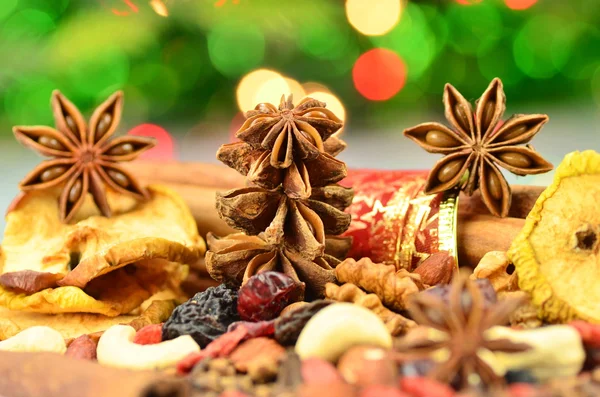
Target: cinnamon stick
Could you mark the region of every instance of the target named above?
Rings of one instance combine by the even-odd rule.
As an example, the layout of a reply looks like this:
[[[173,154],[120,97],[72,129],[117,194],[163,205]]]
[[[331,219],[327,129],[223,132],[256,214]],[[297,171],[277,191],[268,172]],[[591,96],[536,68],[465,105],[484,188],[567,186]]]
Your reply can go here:
[[[146,371],[133,371],[116,369],[102,366],[96,362],[72,358],[52,353],[28,353],[0,352],[0,396],[21,397],[55,396],[66,397],[90,397],[113,396],[151,397],[184,397],[190,395],[189,386],[185,381],[156,372]]]
[[[140,180],[156,182],[180,184],[187,184],[206,187],[215,187],[221,190],[226,190],[239,187],[245,185],[245,178],[236,171],[225,166],[217,164],[190,162],[179,162],[173,161],[163,162],[139,160],[122,165],[129,171]]]

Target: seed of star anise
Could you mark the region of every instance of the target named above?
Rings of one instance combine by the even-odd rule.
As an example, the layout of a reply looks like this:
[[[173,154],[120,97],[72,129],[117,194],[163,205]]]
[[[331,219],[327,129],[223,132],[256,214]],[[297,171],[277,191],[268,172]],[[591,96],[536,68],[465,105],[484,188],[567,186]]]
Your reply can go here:
[[[503,217],[507,216],[511,202],[511,189],[498,166],[518,175],[538,174],[550,171],[554,166],[543,158],[530,146],[518,146],[528,143],[548,120],[548,116],[543,114],[523,115],[515,115],[502,124],[501,119],[505,110],[505,97],[501,80],[495,78],[478,101],[474,113],[470,103],[451,85],[447,84],[444,91],[445,116],[454,129],[448,128],[438,123],[424,123],[405,130],[404,134],[430,153],[440,153],[446,155],[435,164],[429,175],[425,191],[432,194],[447,190],[459,185],[469,196],[479,187],[483,201],[492,214]]]
[[[507,324],[509,315],[523,302],[519,299],[504,299],[492,304],[486,304],[483,292],[477,284],[469,279],[468,273],[460,272],[453,280],[450,287],[448,303],[440,296],[430,291],[424,291],[412,296],[408,303],[408,309],[412,319],[420,325],[432,328],[432,333],[421,331],[410,334],[398,343],[399,356],[405,360],[432,357],[433,353],[443,350],[447,353],[444,361],[437,363],[426,376],[451,384],[457,376],[463,388],[481,383],[488,385],[502,383],[504,378],[494,371],[488,360],[493,359],[493,351],[512,353],[527,351],[531,346],[521,343],[516,343],[506,339],[486,339],[485,331],[494,326]]]
[[[283,96],[278,109],[270,103],[261,103],[253,110],[246,113],[247,119],[235,135],[241,142],[223,145],[216,155],[220,160],[244,175],[248,175],[249,181],[270,190],[281,184],[290,198],[307,198],[311,193],[311,186],[322,186],[337,182],[346,176],[346,165],[333,157],[343,149],[345,145],[340,139],[332,135],[341,128],[342,122],[330,110],[325,108],[326,104],[311,98],[306,98],[294,108],[291,94],[286,100]]]
[[[130,195],[140,199],[148,199],[148,193],[129,173],[117,163],[133,160],[144,151],[153,147],[156,143],[153,138],[127,136],[111,139],[120,121],[123,101],[123,95],[120,91],[113,94],[95,110],[88,125],[78,109],[58,91],[54,91],[52,97],[52,106],[56,128],[41,126],[17,126],[13,128],[14,135],[22,144],[52,159],[44,161],[30,172],[19,185],[22,191],[48,189],[64,185],[59,198],[60,215],[63,222],[69,222],[83,203],[89,191],[102,215],[109,217],[111,212],[106,196],[106,187],[118,192]]]

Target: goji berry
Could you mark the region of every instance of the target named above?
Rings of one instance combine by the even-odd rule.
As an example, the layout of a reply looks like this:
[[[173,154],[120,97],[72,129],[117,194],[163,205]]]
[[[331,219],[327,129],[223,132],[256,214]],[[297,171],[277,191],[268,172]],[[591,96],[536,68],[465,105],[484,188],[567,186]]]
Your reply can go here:
[[[362,389],[358,397],[410,397],[409,395],[403,392],[399,389],[393,386],[385,385],[372,385]]]
[[[151,324],[144,327],[137,331],[133,341],[134,343],[143,345],[156,344],[162,342],[162,323],[160,324]]]
[[[411,396],[414,397],[453,397],[455,394],[454,390],[449,386],[425,377],[408,377],[400,379],[400,388]]]
[[[569,323],[569,325],[575,328],[579,333],[581,337],[584,344],[588,347],[596,348],[600,348],[600,324],[592,324],[585,321],[580,320],[576,320]]]

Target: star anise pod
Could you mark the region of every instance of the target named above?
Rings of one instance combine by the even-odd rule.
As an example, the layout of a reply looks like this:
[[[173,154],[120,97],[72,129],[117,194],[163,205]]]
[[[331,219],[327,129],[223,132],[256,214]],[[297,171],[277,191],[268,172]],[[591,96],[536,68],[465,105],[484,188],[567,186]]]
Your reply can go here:
[[[206,265],[211,277],[220,282],[225,282],[237,285],[244,285],[249,278],[260,272],[267,271],[278,271],[286,274],[297,282],[305,282],[307,290],[307,297],[323,297],[326,283],[335,281],[334,269],[349,250],[351,242],[349,238],[326,238],[325,245],[325,252],[313,258],[307,257],[304,253],[289,249],[278,244],[272,244],[268,242],[263,234],[256,236],[249,236],[242,233],[232,234],[220,239],[209,232],[207,239],[209,249],[206,256]]]
[[[490,84],[478,101],[474,113],[470,103],[450,84],[445,85],[444,95],[445,115],[452,129],[438,123],[424,123],[405,130],[404,134],[430,153],[441,153],[446,156],[438,161],[431,170],[426,185],[425,192],[431,194],[447,190],[459,185],[469,196],[479,187],[484,202],[492,214],[503,217],[507,216],[511,202],[511,189],[498,166],[518,175],[538,174],[550,171],[554,166],[543,158],[530,146],[518,146],[528,143],[548,120],[548,116],[540,114],[526,115],[515,115],[502,124],[501,119],[505,110],[505,97],[501,81],[497,77]]]
[[[148,192],[123,168],[117,163],[133,160],[144,151],[153,147],[156,143],[153,138],[126,136],[112,139],[121,118],[123,95],[121,91],[114,93],[95,110],[88,125],[78,109],[58,91],[54,91],[52,97],[52,106],[56,128],[41,126],[17,126],[13,128],[15,136],[22,144],[52,159],[44,161],[30,172],[18,186],[24,191],[48,189],[63,185],[59,200],[60,213],[62,221],[69,222],[82,204],[89,191],[102,215],[109,217],[111,212],[106,196],[106,187],[118,192],[130,195],[140,199],[148,199]]]
[[[352,189],[342,187],[338,185],[332,185],[313,189],[313,195],[307,200],[292,200],[279,188],[269,190],[259,187],[249,187],[231,190],[224,193],[217,193],[216,205],[220,216],[232,227],[251,235],[257,235],[264,232],[267,242],[275,244],[284,244],[287,248],[301,253],[306,257],[311,259],[322,254],[324,249],[325,235],[337,235],[343,233],[350,225],[350,215],[342,211],[351,203],[353,195]]]
[[[484,332],[492,326],[507,324],[509,315],[523,302],[519,299],[505,299],[493,304],[486,303],[482,290],[476,283],[470,280],[468,273],[460,272],[452,281],[447,302],[439,295],[426,291],[414,295],[408,302],[408,309],[411,316],[418,324],[437,330],[435,337],[421,331],[415,337],[410,335],[396,346],[401,352],[399,356],[408,359],[431,357],[433,353],[442,350],[447,351],[447,359],[435,365],[427,376],[443,382],[452,383],[457,376],[462,387],[473,386],[480,384],[491,385],[502,383],[504,378],[493,371],[488,361],[495,351],[513,353],[529,350],[529,345],[518,343],[505,339],[486,339]]]
[[[247,119],[235,135],[242,141],[222,146],[216,156],[223,162],[248,177],[249,181],[270,190],[281,184],[290,198],[308,198],[311,193],[311,186],[323,186],[337,182],[346,176],[346,165],[333,157],[346,146],[340,139],[332,135],[341,128],[342,122],[327,108],[325,103],[309,98],[305,99],[294,108],[291,95],[286,100],[283,95],[278,109],[270,103],[262,103],[256,106],[255,110],[246,113]]]

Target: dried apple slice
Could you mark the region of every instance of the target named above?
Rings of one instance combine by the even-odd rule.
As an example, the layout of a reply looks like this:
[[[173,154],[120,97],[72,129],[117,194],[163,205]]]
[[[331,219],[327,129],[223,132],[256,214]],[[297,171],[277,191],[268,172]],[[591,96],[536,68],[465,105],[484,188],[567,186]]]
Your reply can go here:
[[[34,191],[24,194],[12,205],[7,217],[7,225],[0,255],[0,305],[9,309],[43,313],[67,313],[72,312],[97,313],[112,316],[130,313],[156,292],[172,288],[176,289],[187,275],[189,265],[198,261],[205,253],[205,243],[198,233],[193,217],[182,199],[169,189],[159,186],[149,186],[151,200],[141,203],[131,198],[109,191],[109,203],[114,210],[114,216],[108,219],[100,215],[90,195],[85,201],[72,224],[61,223],[55,201],[58,193]],[[24,282],[18,277],[34,277],[33,282]]]
[[[99,314],[83,313],[73,313],[51,314],[16,311],[0,308],[0,341],[9,338],[30,327],[44,325],[52,328],[59,332],[68,341],[84,334],[92,334],[101,332],[117,324],[127,324],[138,329],[150,324],[160,323],[167,320],[178,303],[180,299],[154,300],[154,297],[147,301],[143,311],[139,314],[122,315],[115,317],[110,317]],[[163,293],[159,298],[168,298]]]
[[[569,153],[556,170],[553,183],[542,193],[526,220],[524,228],[512,244],[508,254],[516,269],[520,288],[531,294],[533,304],[538,308],[538,316],[546,321],[555,323],[566,322],[576,318],[600,324],[600,154],[593,151]]]

